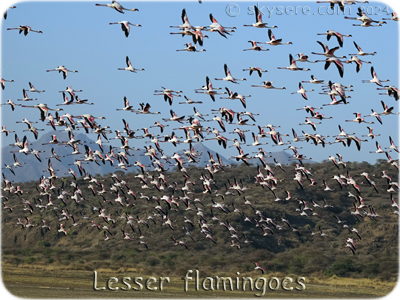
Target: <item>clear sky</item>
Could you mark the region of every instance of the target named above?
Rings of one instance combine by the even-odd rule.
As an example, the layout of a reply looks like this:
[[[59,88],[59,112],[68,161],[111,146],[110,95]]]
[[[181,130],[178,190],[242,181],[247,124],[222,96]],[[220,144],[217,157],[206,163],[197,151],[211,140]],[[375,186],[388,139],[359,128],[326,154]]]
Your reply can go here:
[[[107,118],[98,122],[115,130],[123,130],[122,118],[129,122],[132,129],[152,126],[155,121],[170,117],[168,110],[172,109],[179,115],[193,115],[193,105],[177,104],[184,98],[175,98],[172,107],[160,96],[153,96],[154,90],[165,87],[181,91],[190,98],[204,103],[194,105],[202,114],[210,114],[210,110],[227,107],[235,111],[249,111],[261,114],[256,117],[257,125],[280,125],[279,132],[291,134],[284,141],[292,140],[291,131],[293,127],[300,136],[302,131],[315,133],[309,125],[298,126],[310,115],[303,110],[295,110],[306,105],[317,107],[330,102],[330,96],[320,95],[321,85],[305,83],[304,88],[316,90],[308,94],[308,102],[298,94],[290,94],[298,90],[299,81],[311,79],[310,74],[325,80],[353,86],[348,105],[327,106],[319,113],[334,117],[317,126],[317,133],[330,136],[326,141],[332,141],[339,132],[339,123],[347,133],[355,133],[360,138],[368,133],[367,124],[348,123],[344,120],[355,118],[353,113],[360,112],[363,116],[371,113],[371,109],[382,112],[381,100],[398,110],[398,102],[387,95],[379,95],[376,84],[362,83],[362,79],[371,79],[370,66],[374,67],[380,79],[390,79],[389,84],[398,87],[398,36],[398,23],[390,20],[381,27],[366,28],[353,26],[362,22],[344,19],[343,13],[327,14],[327,5],[314,2],[260,2],[259,6],[264,13],[263,21],[279,27],[272,30],[275,37],[294,44],[278,46],[260,45],[271,50],[266,52],[242,51],[250,46],[249,40],[268,41],[267,30],[242,26],[256,22],[252,8],[258,2],[223,2],[205,1],[201,4],[194,0],[185,2],[159,2],[119,1],[126,8],[138,8],[139,12],[126,11],[124,15],[105,7],[96,7],[95,3],[111,3],[111,1],[69,2],[27,2],[15,3],[8,1],[0,4],[2,9],[15,4],[16,9],[9,9],[7,19],[2,21],[1,34],[1,77],[12,80],[1,93],[1,104],[11,98],[15,102],[22,97],[22,88],[29,89],[28,81],[44,93],[28,93],[38,101],[22,103],[31,105],[45,102],[51,109],[62,102],[61,92],[68,86],[84,90],[78,96],[96,104],[64,106],[64,111],[76,115],[87,113]],[[335,53],[340,56],[357,52],[353,40],[366,52],[376,51],[377,55],[360,58],[373,62],[363,66],[358,74],[354,64],[346,64],[343,79],[333,64],[326,72],[323,63],[298,62],[298,66],[312,69],[307,72],[276,69],[289,65],[289,54],[321,52],[322,48],[316,41],[322,41],[332,48],[338,45],[336,38],[327,41],[326,36],[316,35],[331,29],[352,36],[344,39],[344,46]],[[227,39],[214,32],[202,32],[210,37],[204,41],[205,52],[198,53],[178,52],[192,38],[169,34],[178,31],[169,25],[181,25],[181,12],[184,7],[193,26],[211,25],[210,13],[224,26],[238,27]],[[358,152],[353,144],[349,149],[340,144],[328,145],[324,148],[305,142],[294,143],[295,147],[304,147],[299,151],[317,162],[337,153],[342,154],[345,161],[367,161],[373,164],[377,158],[386,158],[384,154],[369,154],[376,149],[374,139],[362,144],[362,151]],[[3,106],[1,124],[17,132],[21,139],[25,133],[30,141],[34,139],[32,134],[21,132],[28,126],[14,123],[26,118],[32,121],[39,121],[39,110],[19,107],[12,113],[9,106]],[[195,94],[194,90],[205,84],[206,76],[210,77],[214,87],[225,87],[244,95],[250,95],[245,110],[239,101],[218,99],[214,103],[208,95]],[[383,126],[371,117],[365,119],[376,122],[372,126],[375,134],[382,134],[375,139],[384,147],[389,147],[389,135],[399,144],[399,116],[382,116]],[[383,1],[346,6],[346,15],[356,16],[357,6],[363,6],[374,21],[390,17],[395,1],[388,7]],[[150,103],[153,111],[161,111],[161,115],[140,115],[115,109],[122,108],[124,95],[136,109],[141,102]],[[235,148],[224,150],[214,140],[203,143],[227,158],[238,153]],[[239,84],[213,80],[224,77],[225,62],[235,78],[248,78]],[[126,38],[119,25],[108,24],[125,20],[143,27],[131,27],[131,34]],[[43,34],[31,32],[26,36],[15,31],[6,29],[28,24],[35,30],[42,30]],[[285,86],[287,90],[268,90],[250,86],[260,84],[264,80],[272,80],[277,87]],[[125,65],[127,55],[135,68],[145,68],[144,72],[133,73],[117,70]],[[80,73],[69,73],[65,81],[57,72],[45,72],[60,65]],[[254,66],[269,70],[260,77],[241,70]],[[259,140],[269,144],[262,147],[267,151],[280,151],[288,146],[273,147],[271,138]],[[221,134],[228,138],[237,138],[237,134],[228,134],[239,126],[226,124],[227,132]],[[170,154],[179,149],[187,148],[186,144],[176,148],[163,144],[166,153]],[[144,140],[129,141],[131,146],[143,149]],[[13,143],[14,135],[7,137],[2,133],[2,144]],[[216,122],[202,122],[203,126],[220,129]],[[180,124],[168,122],[167,135]],[[242,129],[258,132],[257,126],[243,126]],[[37,128],[51,129],[46,123],[38,122]],[[245,153],[256,151],[256,147],[243,147]],[[311,55],[309,60],[324,59],[323,55]],[[251,132],[247,132],[247,145],[252,143]],[[159,133],[159,128],[151,128],[150,132]],[[175,130],[179,136],[183,136],[183,130]],[[119,141],[114,141],[113,145],[120,147]],[[91,133],[90,137],[95,140],[96,134]],[[229,8],[230,3],[238,4]],[[114,131],[109,137],[115,137]]]

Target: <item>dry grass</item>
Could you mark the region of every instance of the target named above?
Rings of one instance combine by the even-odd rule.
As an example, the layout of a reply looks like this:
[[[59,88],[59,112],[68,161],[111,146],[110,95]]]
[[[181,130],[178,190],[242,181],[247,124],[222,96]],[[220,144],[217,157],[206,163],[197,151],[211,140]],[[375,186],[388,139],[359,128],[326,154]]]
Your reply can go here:
[[[47,291],[52,298],[64,297],[66,294],[57,294],[57,288],[73,290],[68,297],[73,297],[78,295],[78,290],[85,291],[84,298],[102,297],[108,295],[107,293],[93,293],[93,271],[85,270],[72,270],[72,264],[68,266],[56,265],[23,265],[15,266],[11,264],[2,263],[3,278],[3,282],[8,289],[19,296],[26,297],[30,295],[28,290],[23,289],[24,286],[35,287],[43,287],[56,288],[53,292],[51,290]],[[306,289],[296,294],[295,298],[359,298],[383,296],[389,294],[396,284],[395,282],[385,282],[377,280],[364,279],[341,278],[334,276],[329,278],[323,277],[310,277],[305,280]],[[175,276],[170,276],[170,282],[165,295],[157,294],[157,296],[177,298],[185,297],[228,297],[232,298],[241,297],[252,297],[253,293],[244,293],[240,291],[225,292],[221,291],[216,291],[212,295],[204,291],[192,292],[190,295],[183,292],[182,283],[182,278]],[[147,274],[140,272],[134,268],[121,268],[114,270],[111,268],[100,268],[96,270],[98,274],[98,282],[103,285],[110,276],[142,276],[144,278],[155,274]],[[294,297],[285,291],[280,289],[272,293],[268,293],[264,296],[276,298],[281,298]],[[295,278],[299,276],[292,274],[286,274],[275,272],[263,276],[267,278],[276,277],[281,280],[285,277],[290,277]],[[117,295],[124,298],[132,296],[130,293],[121,293]],[[242,276],[255,276],[253,272],[239,274]],[[146,297],[155,296],[155,294],[146,294],[144,290],[141,296]],[[41,296],[44,290],[35,291]],[[115,297],[115,294],[110,294],[110,297]]]
[[[349,278],[342,278],[335,275],[328,278],[322,278],[310,277],[306,280],[311,284],[319,284],[344,287],[355,287],[353,286],[361,287],[365,287],[379,289],[392,289],[396,286],[397,282],[389,282],[383,281],[376,279],[371,279],[363,278],[359,279]]]

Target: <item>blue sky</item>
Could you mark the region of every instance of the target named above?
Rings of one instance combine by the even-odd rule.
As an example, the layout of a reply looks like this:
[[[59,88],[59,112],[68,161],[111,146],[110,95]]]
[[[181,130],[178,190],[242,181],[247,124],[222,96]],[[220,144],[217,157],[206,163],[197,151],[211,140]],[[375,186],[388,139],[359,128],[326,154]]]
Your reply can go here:
[[[7,20],[3,20],[1,31],[1,77],[14,80],[1,93],[1,103],[22,98],[22,88],[29,89],[28,82],[46,93],[28,93],[39,100],[23,104],[47,103],[51,109],[62,102],[61,91],[68,86],[83,90],[79,97],[94,102],[94,106],[78,105],[63,107],[64,111],[76,115],[87,113],[107,118],[98,122],[115,130],[123,130],[122,118],[129,122],[131,128],[151,127],[155,121],[170,117],[168,110],[172,109],[179,115],[193,115],[193,105],[178,104],[183,98],[175,98],[171,108],[160,96],[153,96],[154,91],[162,86],[176,90],[183,90],[184,95],[204,103],[194,105],[203,114],[209,114],[211,109],[227,107],[237,112],[244,110],[239,101],[218,99],[214,103],[208,95],[195,94],[194,90],[205,84],[206,75],[210,77],[214,87],[225,87],[251,97],[247,99],[247,111],[259,114],[256,124],[262,126],[268,124],[280,125],[279,132],[290,134],[293,127],[299,135],[303,131],[315,133],[310,126],[299,126],[310,114],[295,109],[309,105],[318,107],[331,101],[328,95],[320,95],[321,85],[303,84],[306,89],[314,89],[305,101],[299,94],[292,95],[298,88],[299,81],[308,80],[314,74],[317,78],[353,86],[348,105],[324,107],[319,113],[334,117],[317,126],[317,133],[330,136],[326,141],[332,141],[339,132],[339,123],[349,133],[355,132],[357,137],[368,134],[367,124],[345,123],[345,119],[353,119],[353,113],[369,114],[372,109],[382,112],[381,100],[398,110],[398,104],[393,97],[378,94],[377,85],[360,81],[371,78],[369,66],[374,66],[379,78],[391,80],[388,84],[398,86],[398,22],[389,21],[381,27],[362,28],[351,25],[360,21],[345,20],[342,13],[331,15],[319,15],[317,11],[324,12],[327,5],[313,2],[259,2],[259,7],[266,6],[274,11],[269,18],[268,8],[263,8],[263,21],[279,27],[272,30],[276,38],[282,38],[284,42],[291,41],[293,45],[273,46],[261,45],[271,50],[266,52],[242,51],[250,46],[249,40],[268,41],[267,29],[249,28],[242,25],[255,23],[255,18],[248,9],[258,2],[235,2],[241,10],[235,18],[227,15],[229,2],[204,1],[201,5],[195,0],[184,2],[142,2],[119,1],[126,8],[138,8],[139,12],[119,13],[109,8],[95,7],[95,3],[110,3],[110,1],[74,2],[41,2],[1,3],[1,9],[16,4],[16,9],[9,10]],[[309,72],[282,70],[276,68],[289,66],[289,54],[319,52],[323,49],[316,42],[325,42],[330,48],[338,45],[336,39],[326,40],[326,36],[317,36],[330,29],[352,35],[336,53],[339,56],[355,53],[354,41],[367,52],[377,51],[376,56],[368,56],[360,59],[372,61],[372,65],[364,64],[360,72],[356,73],[354,64],[345,65],[345,75],[341,79],[334,65],[325,71],[323,63],[298,63],[299,67],[311,68]],[[181,12],[185,7],[191,25],[210,26],[210,12],[224,26],[236,26],[238,30],[226,39],[215,33],[203,32],[210,37],[204,41],[204,53],[176,52],[192,39],[169,34],[178,31],[168,26],[181,24]],[[374,140],[362,144],[362,151],[358,152],[353,144],[349,149],[335,143],[324,148],[304,142],[296,143],[295,147],[304,147],[299,151],[317,162],[337,153],[342,154],[345,161],[367,161],[373,164],[377,158],[386,158],[384,154],[369,154],[376,149]],[[39,118],[39,110],[17,107],[14,112],[6,106],[1,108],[2,114],[1,124],[23,136],[26,125],[14,123],[25,118],[36,122]],[[374,134],[382,134],[375,139],[384,147],[389,147],[389,135],[399,144],[398,116],[383,116],[383,126],[370,116],[366,121],[373,121]],[[161,115],[141,115],[115,109],[123,107],[124,95],[136,109],[141,102],[150,103],[153,111],[161,111]],[[384,10],[387,5],[379,1],[361,5],[373,13],[369,16],[376,20],[389,17]],[[238,152],[233,148],[225,150],[214,141],[204,141],[205,145],[228,158]],[[32,32],[25,36],[5,29],[29,24],[34,30],[43,30],[43,35]],[[213,80],[224,77],[225,62],[235,78],[248,78],[239,84]],[[285,86],[287,90],[269,90],[250,87],[264,80],[274,81],[275,86]],[[127,39],[119,26],[108,24],[125,20],[143,27],[133,27]],[[66,81],[57,72],[45,72],[60,65],[80,72],[68,74]],[[145,68],[144,72],[133,73],[117,70],[124,66],[127,55],[135,68]],[[252,66],[258,66],[269,71],[260,78],[241,70]],[[262,147],[267,151],[280,151],[288,146],[272,147],[273,143],[270,138],[260,140],[269,144]],[[229,134],[237,125],[226,124],[227,133],[221,133],[228,138],[237,138],[237,134]],[[186,144],[177,148],[163,144],[166,153],[171,154],[176,150],[186,148]],[[129,141],[131,146],[143,149],[144,140]],[[14,135],[7,137],[2,133],[2,144],[13,143]],[[180,124],[168,122],[167,135]],[[219,129],[218,124],[214,121],[201,124]],[[256,151],[256,147],[243,147],[245,153]],[[356,5],[350,5],[351,16],[356,16]],[[257,127],[243,126],[242,129],[257,132]],[[36,128],[52,129],[39,121]],[[247,132],[247,145],[252,143],[251,132]],[[311,55],[310,60],[324,59],[324,56]],[[299,6],[308,6],[305,16]],[[150,132],[159,133],[159,128],[151,128]],[[32,133],[26,133],[29,140],[34,140]],[[175,130],[179,136],[183,136],[183,130]],[[293,140],[291,136],[283,137],[284,141]],[[278,5],[283,14],[276,14]],[[393,0],[387,11],[392,12]],[[112,144],[120,147],[119,140]],[[97,134],[89,134],[93,140]],[[299,11],[295,15],[295,5]],[[109,137],[115,137],[114,131]]]

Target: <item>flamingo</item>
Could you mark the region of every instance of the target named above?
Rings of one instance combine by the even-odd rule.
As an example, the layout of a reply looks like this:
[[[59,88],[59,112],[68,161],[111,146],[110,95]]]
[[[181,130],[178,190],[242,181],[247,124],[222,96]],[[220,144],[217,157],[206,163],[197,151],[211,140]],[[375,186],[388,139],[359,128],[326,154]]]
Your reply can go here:
[[[14,82],[14,80],[6,80],[0,77],[0,82],[2,90],[6,89],[5,88],[5,82]]]
[[[389,20],[398,21],[398,17],[396,12],[392,12],[391,15],[393,17],[389,18],[382,18],[382,20]]]
[[[179,97],[181,97],[180,93],[182,93],[182,91],[176,91],[166,88],[162,87],[163,90],[155,90],[155,94],[153,95],[163,95],[164,97],[165,102],[168,101],[170,105],[172,105],[173,99],[174,96]]]
[[[319,33],[316,35],[327,35],[327,40],[329,41],[331,37],[336,37],[338,42],[341,48],[342,46],[343,48],[343,37],[352,37],[352,35],[345,35],[341,34],[338,32],[331,30],[326,31],[328,32],[323,33]]]
[[[301,81],[302,83],[306,83],[321,84],[325,84],[324,80],[319,80],[313,75],[311,75],[311,80],[307,81]]]
[[[207,51],[205,49],[197,50],[197,46],[193,46],[191,43],[187,43],[185,44],[186,48],[182,49],[175,50],[177,51],[181,51],[196,52],[203,52]]]
[[[226,92],[220,93],[216,92],[215,90],[221,89],[219,88],[213,89],[212,84],[208,76],[206,78],[206,87],[204,92],[203,89],[199,90],[195,90],[196,93],[201,93],[208,94],[215,103],[215,95],[222,94],[226,94]]]
[[[82,92],[82,90],[75,90],[71,87],[73,86],[69,86],[63,91],[59,91],[60,93],[64,93],[66,92],[70,94],[71,98],[73,98],[77,95],[74,94],[77,92]]]
[[[378,79],[378,78],[373,66],[371,66],[371,76],[374,77],[370,80],[362,80],[363,83],[376,83],[377,85],[382,87],[382,82],[388,82],[389,80],[390,79],[384,80],[382,80]]]
[[[33,83],[29,82],[30,89],[26,91],[35,92],[39,92],[37,93],[45,92],[45,90],[41,90],[41,91],[36,89],[32,84]]]
[[[363,11],[361,7],[358,7],[358,11],[357,13],[358,17],[350,17],[346,16],[343,18],[351,20],[357,20],[362,22],[362,24],[353,24],[353,26],[362,26],[366,27],[375,26],[382,26],[382,24],[386,24],[386,22],[384,21],[377,21],[373,20]],[[378,23],[378,25],[373,25],[370,23]]]
[[[29,96],[27,94],[25,89],[23,89],[23,94],[24,98],[20,99],[16,99],[19,101],[34,101],[38,99],[36,98],[29,98]]]
[[[7,30],[19,30],[19,33],[20,35],[23,31],[25,36],[30,32],[43,33],[43,32],[39,30],[40,31],[32,30],[30,26],[24,25],[20,25],[19,27],[15,28],[7,28]]]
[[[67,231],[64,229],[64,225],[62,224],[60,224],[59,227],[58,232],[61,232],[65,234],[63,235],[67,235]]]
[[[124,11],[122,10],[131,11],[139,11],[139,10],[135,8],[131,9],[124,8],[124,7],[117,2],[118,1],[113,0],[111,4],[95,4],[96,6],[100,6],[109,7],[113,9],[114,9],[120,13],[124,14]]]
[[[317,1],[317,3],[329,3],[332,10],[335,10],[335,4],[337,4],[342,12],[344,12],[344,0],[326,0],[324,1]]]
[[[0,132],[1,133],[5,133],[7,137],[9,134],[9,133],[13,133],[16,131],[11,131],[6,129],[6,126],[2,126],[2,128]]]
[[[211,25],[207,26],[208,27],[209,27],[208,31],[213,32],[217,32],[222,36],[226,38],[227,38],[226,34],[230,35],[230,32],[234,32],[234,29],[236,29],[236,27],[224,27],[218,23],[211,13],[210,14],[209,16],[212,23]],[[230,29],[231,30],[226,30],[226,29]]]
[[[296,94],[297,93],[301,94],[304,99],[307,100],[308,100],[307,95],[306,97],[306,92],[311,92],[315,90],[313,89],[309,90],[305,90],[302,85],[300,81],[299,84],[299,90],[295,92],[290,93],[292,94]]]
[[[122,25],[121,26],[122,31],[124,31],[126,37],[128,37],[130,32],[130,25],[138,27],[143,27],[139,24],[133,24],[128,21],[121,21],[119,22],[115,22],[109,23],[109,25],[118,24]]]
[[[263,275],[265,271],[264,268],[260,267],[258,263],[257,262],[253,263],[255,264],[255,268],[253,269],[258,270],[260,270]]]
[[[37,108],[39,109],[41,114],[41,118],[40,118],[42,122],[46,119],[47,115],[49,110],[56,111],[63,111],[63,109],[62,108],[56,109],[52,109],[48,107],[47,108],[47,104],[41,103],[40,104],[31,106],[22,105],[21,107],[26,107]]]
[[[236,92],[234,93],[229,89],[227,87],[225,88],[229,96],[227,97],[220,97],[220,99],[229,99],[233,100],[238,99],[240,100],[244,108],[246,108],[246,104],[245,97],[251,97],[251,95],[245,96],[241,95]]]
[[[301,68],[297,67],[296,62],[296,60],[294,60],[292,55],[290,54],[289,53],[289,58],[290,66],[286,67],[276,67],[279,69],[286,69],[294,71],[309,71],[311,70],[307,68],[305,69],[306,68]]]
[[[316,61],[310,61],[308,60],[309,56],[310,55],[305,55],[304,53],[300,53],[296,55],[300,58],[298,58],[295,60],[297,61],[303,62],[316,63]]]
[[[267,24],[269,23],[263,23],[262,18],[262,12],[260,12],[257,6],[254,6],[254,12],[256,20],[256,21],[257,22],[250,25],[243,25],[247,27],[264,28],[277,28],[277,26],[268,27]]]
[[[252,85],[252,87],[262,87],[268,89],[287,89],[284,87],[275,87],[272,85],[273,81],[265,81],[264,80],[263,85]]]
[[[319,44],[320,44],[324,51],[325,52],[321,53],[311,52],[311,54],[318,55],[323,55],[327,57],[336,57],[334,53],[340,48],[339,46],[329,49],[327,45],[319,41],[316,42]],[[342,56],[338,58],[346,58],[346,56]]]
[[[142,71],[146,70],[142,68],[140,69],[135,69],[132,65],[130,61],[128,56],[126,56],[126,61],[127,67],[125,68],[118,68],[118,70],[125,70],[136,73],[136,71]]]
[[[390,137],[392,136],[389,136],[389,140],[391,145],[389,148],[384,148],[387,149],[392,149],[398,153],[399,153],[398,147],[396,146],[392,138]]]
[[[383,25],[381,24],[388,24],[384,21],[379,21],[379,24],[375,25],[372,25],[372,22],[368,21],[365,21],[361,24],[353,24],[353,26],[369,27],[379,27]],[[373,21],[376,22],[378,21]]]
[[[384,103],[385,102],[381,100],[381,103],[384,110],[380,115],[389,115],[391,114],[396,115],[400,114],[400,112],[395,113],[391,112],[393,111],[394,107],[389,107]]]
[[[13,99],[8,99],[6,103],[0,104],[0,106],[6,105],[10,105],[10,106],[12,110],[13,111],[14,111],[16,106],[21,106],[21,104],[16,104],[11,100]]]
[[[252,40],[251,40],[247,42],[250,42],[252,44],[252,48],[242,50],[245,51],[253,50],[258,51],[269,51],[269,49],[262,49],[262,47],[257,45],[257,42]]]
[[[15,6],[8,6],[3,3],[0,3],[0,8],[3,15],[5,21],[7,18],[7,8],[18,8]]]
[[[233,78],[233,76],[232,76],[230,71],[227,65],[228,64],[224,64],[224,69],[226,77],[224,78],[220,78],[222,79],[215,78],[215,80],[217,80],[230,81],[230,82],[238,84],[237,80],[242,81],[246,81],[246,78],[238,79]]]
[[[255,71],[258,73],[259,77],[262,77],[262,73],[265,72],[269,72],[266,70],[262,70],[261,68],[257,67],[250,67],[247,69],[243,69],[243,71],[249,71],[249,75],[251,76],[254,70]]]
[[[292,42],[288,42],[282,43],[282,39],[276,39],[274,35],[273,34],[271,29],[269,29],[268,32],[268,36],[270,40],[270,41],[264,43],[267,44],[268,44],[272,46],[283,45],[288,44],[286,45],[293,44]],[[256,42],[259,43],[263,43],[261,42]]]
[[[370,124],[374,124],[374,122],[367,122],[364,120],[365,119],[361,117],[361,113],[360,113],[356,112],[358,113],[353,113],[356,117],[355,119],[351,120],[344,120],[347,122],[355,122],[359,124],[363,122],[364,123]]]
[[[331,64],[332,63],[334,63],[336,66],[339,72],[339,74],[342,78],[344,74],[344,68],[343,63],[339,58],[335,57],[329,57],[328,59],[324,60],[318,60],[315,62],[325,62],[325,66],[324,69],[327,70]]]
[[[204,38],[208,38],[208,35],[202,35],[204,34],[200,31],[206,29],[206,27],[198,26],[194,26],[195,30],[193,31],[189,31],[192,35],[192,39],[195,44],[198,42],[200,46],[204,46],[203,45]]]
[[[399,100],[399,92],[398,88],[397,88],[393,86],[384,86],[386,87],[378,88],[376,89],[379,90],[387,90],[387,92],[385,93],[379,93],[380,95],[384,95],[386,94],[394,97],[396,101]]]
[[[151,107],[149,103],[143,104],[145,103],[140,103],[139,105],[141,106],[141,110],[136,110],[135,113],[138,114],[160,114],[160,112],[150,112],[150,109]]]
[[[380,136],[380,134],[374,134],[373,132],[373,128],[368,126],[367,127],[367,128],[369,131],[368,135],[363,135],[363,137],[371,137],[371,139],[373,139],[377,136]]]
[[[374,151],[369,151],[369,153],[382,153],[391,152],[391,150],[387,151],[382,150],[382,148],[379,144],[377,140],[375,143],[376,145],[376,149],[378,150]]]
[[[175,26],[169,26],[172,28],[189,29],[193,29],[192,25],[190,25],[187,15],[186,10],[184,9],[182,9],[182,12],[181,17],[183,25]]]
[[[48,70],[46,70],[46,72],[57,71],[60,73],[62,72],[63,74],[63,78],[66,79],[68,72],[77,73],[79,72],[76,70],[72,70],[74,71],[66,69],[65,66],[60,66],[54,69]]]
[[[352,56],[351,59],[348,60],[344,63],[350,63],[355,62],[356,64],[356,70],[357,74],[359,72],[361,68],[363,63],[371,64],[371,62],[369,61],[364,61],[360,59],[356,56]]]
[[[321,122],[317,122],[317,123],[310,121],[309,118],[306,118],[306,119],[305,123],[299,123],[299,125],[311,125],[314,130],[315,132],[316,130],[316,126],[317,124],[321,124]]]
[[[371,108],[372,113],[369,115],[363,117],[367,117],[372,116],[376,117],[376,118],[381,125],[382,123],[382,121],[379,113],[378,113],[372,109]]]
[[[195,101],[191,99],[184,95],[184,98],[187,100],[184,102],[179,102],[179,104],[200,104],[204,102],[200,101]]]
[[[124,98],[124,108],[120,109],[116,109],[118,112],[118,110],[133,111],[132,107],[129,103],[129,101],[125,95]]]
[[[359,52],[356,54],[348,54],[351,56],[356,56],[354,55],[363,56],[370,55],[374,55],[378,52],[374,52],[368,53],[363,51],[361,47],[360,48],[354,40],[353,42],[355,46]]]

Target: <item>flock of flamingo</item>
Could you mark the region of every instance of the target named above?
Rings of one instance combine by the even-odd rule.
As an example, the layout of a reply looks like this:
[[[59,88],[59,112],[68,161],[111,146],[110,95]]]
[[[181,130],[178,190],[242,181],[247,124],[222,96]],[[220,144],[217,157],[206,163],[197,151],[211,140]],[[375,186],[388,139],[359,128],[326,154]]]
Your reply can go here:
[[[4,101],[2,110],[25,110],[30,117],[19,122],[27,124],[26,134],[15,133],[13,164],[4,166],[2,193],[3,213],[19,213],[14,225],[26,230],[58,231],[60,239],[76,226],[92,226],[94,232],[100,231],[105,242],[132,241],[148,250],[157,241],[143,235],[154,226],[166,227],[172,240],[171,246],[182,246],[189,251],[195,241],[224,242],[214,237],[222,226],[231,247],[239,249],[251,243],[251,237],[228,222],[225,216],[229,214],[239,214],[244,222],[260,228],[259,235],[272,236],[288,230],[299,236],[309,234],[329,239],[328,228],[300,228],[288,219],[274,220],[263,207],[263,201],[279,205],[283,202],[293,202],[293,215],[317,220],[330,217],[337,219],[337,225],[349,233],[342,245],[356,255],[357,243],[362,243],[362,233],[354,225],[365,217],[375,221],[382,217],[362,196],[363,192],[373,189],[392,205],[394,214],[399,214],[399,207],[394,197],[400,187],[393,177],[398,175],[398,162],[390,153],[399,152],[394,137],[387,141],[379,140],[373,130],[382,130],[386,116],[399,114],[390,103],[399,99],[399,89],[379,78],[372,63],[360,58],[378,56],[376,52],[364,52],[360,45],[366,49],[373,45],[351,40],[352,36],[330,30],[315,34],[316,42],[323,48],[321,53],[289,55],[288,65],[277,64],[276,68],[284,72],[297,71],[305,72],[304,80],[298,83],[299,89],[289,91],[303,101],[320,86],[320,93],[331,99],[319,107],[305,106],[297,109],[306,112],[305,121],[288,133],[279,131],[279,124],[261,124],[263,116],[247,111],[246,100],[252,95],[242,95],[232,87],[266,76],[268,71],[258,66],[242,68],[249,78],[236,78],[227,64],[220,64],[225,77],[204,76],[204,80],[194,92],[203,97],[201,102],[192,100],[181,91],[164,87],[153,94],[162,96],[169,108],[166,112],[153,112],[149,103],[142,102],[136,109],[126,97],[113,107],[121,113],[121,128],[112,128],[106,125],[106,116],[97,117],[84,112],[88,105],[99,105],[79,98],[76,90],[69,86],[61,92],[64,100],[51,108],[46,103],[28,104],[38,100],[31,95],[45,92],[34,87],[31,82],[23,90],[23,98]],[[325,70],[335,64],[340,76],[344,77],[344,65],[355,63],[357,74],[364,64],[370,64],[371,77],[358,79],[377,86],[377,95],[388,95],[385,100],[379,99],[370,114],[361,111],[366,107],[353,107],[354,119],[344,117],[343,122],[367,123],[368,135],[345,132],[345,123],[339,125],[336,136],[330,138],[318,132],[318,125],[331,117],[320,113],[321,108],[329,114],[329,106],[353,106],[348,100],[353,87],[329,80],[317,79],[304,64],[308,65],[323,62]],[[339,144],[361,152],[367,139],[376,141],[376,151],[371,152],[387,159],[388,171],[378,174],[351,174],[346,168],[345,158],[334,150],[328,158],[337,168],[338,174],[331,178],[323,178],[324,174],[315,174],[302,164],[311,158],[301,152],[301,143],[313,143],[317,149]],[[209,153],[209,160],[200,178],[194,178],[187,167],[198,161],[199,153],[194,150],[193,144],[213,139],[221,154],[228,147],[236,147],[238,154],[230,158],[247,165],[258,164],[253,186],[261,186],[265,191],[265,199],[248,199],[245,191],[252,188],[235,179],[228,180],[224,187],[218,187],[214,179],[229,168],[222,161],[220,156]],[[225,39],[244,26],[225,27],[210,13],[211,24],[207,26],[192,26],[185,8],[181,15],[182,21],[172,33],[189,39],[185,48],[176,51],[203,52],[208,34],[217,33]],[[287,191],[289,185],[295,185],[299,189],[315,189],[340,196],[345,192],[349,198],[348,215],[354,217],[353,222],[341,220],[331,212],[332,207],[323,199],[301,199]],[[268,33],[269,41],[263,42],[249,40],[251,47],[243,51],[268,51],[268,47],[295,47],[292,42],[275,38],[274,31],[277,25],[270,26],[262,21],[262,14],[255,5],[255,23],[243,25]],[[37,191],[23,191],[18,184],[18,174],[24,170],[24,158],[30,154],[43,163],[43,171],[48,174],[38,179]],[[139,171],[129,183],[115,173],[105,182],[97,179],[85,170],[85,164],[112,165],[116,170]],[[242,112],[225,107],[216,108],[204,114],[195,107],[182,117],[173,110],[179,105],[191,105],[205,102],[226,103],[219,99],[240,100]],[[291,160],[298,161],[293,171],[275,159],[273,167],[267,163],[268,151],[263,149],[265,144],[292,150]],[[55,132],[49,142],[53,147],[49,157],[30,147],[30,140],[37,139],[41,130],[39,124],[50,125]],[[59,147],[70,147],[71,153],[76,159],[68,174],[58,174],[51,163],[62,158],[56,154]],[[376,26],[389,26],[388,22],[399,21],[395,12],[391,18],[375,21],[359,7],[356,18],[344,17],[360,23],[350,25],[367,27]],[[133,162],[130,157],[135,149],[134,141],[139,138],[147,140],[150,145],[144,147],[144,155],[150,158],[151,165],[144,165],[139,161]],[[160,119],[153,124],[131,128],[129,122],[134,114],[160,115]],[[61,65],[46,71],[66,80],[71,76],[80,76],[79,72]],[[116,1],[111,3],[94,5],[113,9],[119,13],[144,13],[136,8],[126,8]],[[336,56],[335,52],[351,41],[356,48],[350,59]],[[75,138],[77,131],[98,137],[93,147]],[[167,165],[182,173],[182,183],[170,182],[168,178]],[[185,150],[168,157],[162,149],[163,142]],[[47,33],[25,25],[6,30],[19,30],[20,34]],[[275,86],[272,81],[266,80],[261,85],[251,84],[255,88],[287,90],[285,86]],[[129,37],[131,26],[142,27],[126,20],[109,24],[120,24],[125,36]],[[138,72],[146,69],[134,67],[126,55],[126,67],[116,66],[115,70]],[[99,206],[83,209],[88,193],[99,199]],[[130,214],[129,208],[144,202],[148,210]],[[69,105],[82,105],[82,115],[67,113]],[[282,172],[293,172],[293,181],[288,183],[279,179]],[[19,85],[18,79],[0,79],[3,91],[12,82]],[[61,129],[68,132],[69,140],[58,140],[56,132]],[[341,7],[360,1],[325,1]],[[12,124],[3,124],[1,132],[7,135],[12,134]],[[325,56],[325,60],[310,60],[311,55]],[[246,152],[242,146],[253,147],[255,155]],[[41,224],[34,223],[31,216],[40,216]],[[214,87],[213,82],[225,83],[226,87]],[[68,184],[61,183],[57,178],[68,178]],[[318,35],[326,35],[327,41],[318,40]],[[115,140],[121,141],[119,146],[110,145]],[[254,269],[264,271],[256,262]],[[186,102],[176,102],[182,95]],[[250,132],[253,142],[247,142]],[[27,108],[36,108],[37,114]],[[210,121],[211,127],[202,125]],[[246,131],[243,127],[255,128]],[[108,148],[102,143],[111,143]]]

